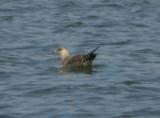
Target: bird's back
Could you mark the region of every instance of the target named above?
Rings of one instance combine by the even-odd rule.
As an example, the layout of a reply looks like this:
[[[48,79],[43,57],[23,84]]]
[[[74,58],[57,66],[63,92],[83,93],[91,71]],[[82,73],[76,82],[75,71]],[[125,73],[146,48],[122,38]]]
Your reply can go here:
[[[97,54],[81,54],[73,56],[69,61],[68,59],[68,63],[67,61],[66,65],[79,67],[80,66],[91,66],[93,60],[95,59],[96,55]]]
[[[96,57],[95,51],[99,48],[97,47],[89,53],[87,54],[82,54],[76,55],[70,58],[66,64],[66,66],[74,66],[78,67],[87,66],[91,66],[92,64],[92,62]]]

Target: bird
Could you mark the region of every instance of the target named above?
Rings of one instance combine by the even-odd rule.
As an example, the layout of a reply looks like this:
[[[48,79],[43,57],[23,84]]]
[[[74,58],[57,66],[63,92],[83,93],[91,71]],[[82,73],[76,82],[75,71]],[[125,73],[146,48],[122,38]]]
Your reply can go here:
[[[84,54],[79,54],[72,56],[71,55],[68,49],[63,47],[61,48],[57,48],[56,53],[57,51],[60,56],[63,67],[79,67],[77,68],[82,67],[88,67],[92,66],[92,63],[95,58],[96,58],[96,54],[95,52],[99,47],[98,45],[97,47],[88,53]]]

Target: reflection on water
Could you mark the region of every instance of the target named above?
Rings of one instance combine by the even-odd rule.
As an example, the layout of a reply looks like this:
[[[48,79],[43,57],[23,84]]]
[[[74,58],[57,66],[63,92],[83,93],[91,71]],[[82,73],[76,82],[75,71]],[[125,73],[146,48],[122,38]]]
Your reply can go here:
[[[91,74],[93,72],[92,69],[93,71],[92,66],[87,66],[89,67],[61,67],[59,70],[60,75],[61,74],[74,73],[80,73]]]

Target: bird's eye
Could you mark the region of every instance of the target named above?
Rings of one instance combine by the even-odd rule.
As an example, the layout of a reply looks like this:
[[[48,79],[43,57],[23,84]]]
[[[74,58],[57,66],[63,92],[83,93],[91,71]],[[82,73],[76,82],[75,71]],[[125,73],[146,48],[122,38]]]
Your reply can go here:
[[[56,50],[60,51],[63,49],[59,48]]]

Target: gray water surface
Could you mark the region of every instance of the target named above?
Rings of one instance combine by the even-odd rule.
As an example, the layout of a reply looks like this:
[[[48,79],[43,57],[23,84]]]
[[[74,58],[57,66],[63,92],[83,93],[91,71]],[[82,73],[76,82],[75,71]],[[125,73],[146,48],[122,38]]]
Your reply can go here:
[[[0,118],[160,118],[160,0],[0,0]],[[97,51],[97,57],[93,64],[92,70],[74,71],[67,71],[62,68],[58,55],[52,52],[58,47],[66,47],[74,54],[81,52],[88,52],[97,46],[101,46]]]

